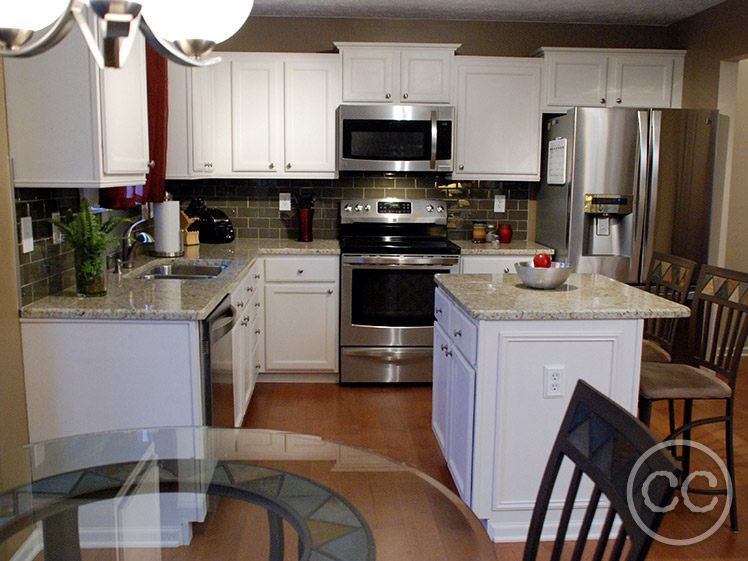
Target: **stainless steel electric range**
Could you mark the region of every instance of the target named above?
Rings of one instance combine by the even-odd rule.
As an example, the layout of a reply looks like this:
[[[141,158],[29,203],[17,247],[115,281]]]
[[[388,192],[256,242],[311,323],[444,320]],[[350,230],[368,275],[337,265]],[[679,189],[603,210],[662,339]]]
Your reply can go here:
[[[440,273],[456,273],[459,265],[459,247],[447,239],[447,212],[445,203],[437,200],[412,200],[388,198],[345,200],[341,202],[340,215],[341,272],[340,381],[344,384],[367,383],[402,383],[431,382],[432,373],[434,275]]]

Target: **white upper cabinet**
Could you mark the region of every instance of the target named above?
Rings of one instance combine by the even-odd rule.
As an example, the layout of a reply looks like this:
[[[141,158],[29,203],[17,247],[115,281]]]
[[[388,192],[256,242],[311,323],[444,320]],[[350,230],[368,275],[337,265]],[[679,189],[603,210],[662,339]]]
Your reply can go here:
[[[456,131],[455,168],[452,176],[456,179],[479,179],[529,181],[538,181],[540,174],[540,143],[541,121],[540,98],[542,61],[528,58],[487,57],[456,56]]]
[[[449,103],[451,99],[452,72],[455,50],[461,45],[457,44],[416,44],[335,42],[343,57],[343,102],[386,103]]]
[[[643,107],[678,108],[681,103],[683,66],[685,51],[656,50],[563,48],[543,47],[537,54],[545,59],[545,78],[543,108],[548,111],[562,111],[571,106],[609,107]]]
[[[148,170],[148,132],[145,60],[145,44],[142,37],[137,38],[126,64],[120,69],[99,69],[91,56],[80,32],[75,27],[62,42],[44,54],[25,59],[6,59],[4,63],[10,154],[13,159],[14,183],[17,187],[107,187],[143,184]]]
[[[271,177],[336,178],[335,127],[335,111],[340,102],[340,56],[335,54],[279,54],[221,53],[223,60],[214,70],[213,135],[214,175],[221,177],[242,177],[265,178]]]
[[[167,162],[166,171],[167,179],[186,179],[203,178],[213,173],[213,67],[191,69],[169,61],[168,66],[168,86],[169,104]]]

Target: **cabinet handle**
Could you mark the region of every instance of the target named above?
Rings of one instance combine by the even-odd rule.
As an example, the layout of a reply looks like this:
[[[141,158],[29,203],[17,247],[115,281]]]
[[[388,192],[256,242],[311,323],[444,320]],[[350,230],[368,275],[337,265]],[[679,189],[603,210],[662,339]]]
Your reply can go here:
[[[243,320],[244,324],[245,325],[249,323],[250,319],[250,317],[248,316],[244,316]]]
[[[447,357],[451,357],[452,356],[452,352],[451,350],[447,350],[445,353],[446,358]]]
[[[454,330],[454,336],[457,337],[461,337],[462,335],[462,331],[460,330]]]
[[[604,98],[600,98],[600,104],[604,104],[606,103],[606,99]]]
[[[442,308],[436,308],[435,310],[435,314],[441,314],[442,312]]]
[[[503,272],[505,273],[509,273],[510,271],[511,270],[507,267],[505,268],[504,268]]]
[[[255,334],[259,335],[261,332],[261,330],[260,329],[256,329],[255,332]]]
[[[237,303],[237,307],[240,308],[244,307],[245,303],[242,301],[241,301]]]
[[[298,269],[297,271],[297,275],[298,274],[300,275],[304,273],[304,270],[302,269]]]
[[[257,363],[256,365],[255,363],[255,369],[259,369],[261,368],[261,364]]]
[[[333,289],[328,289],[327,293],[329,294],[333,294],[334,290],[333,292]]]
[[[621,104],[622,103],[622,99],[620,98],[616,98],[616,102],[617,104]]]
[[[445,344],[441,344],[441,350],[443,351],[448,349],[448,345]]]
[[[155,162],[156,161],[152,160],[147,163],[147,166],[152,169],[155,167]]]
[[[385,99],[390,99],[391,97],[391,93],[386,93],[385,95]]]
[[[255,274],[254,277],[255,279],[259,279],[260,278],[260,274]]]
[[[287,163],[286,165],[286,169],[291,169],[292,167],[291,163]]]
[[[458,168],[460,170],[464,170],[464,165],[459,165]]]
[[[408,99],[408,93],[404,93],[403,95],[403,99]]]
[[[257,302],[253,305],[256,307],[260,307],[260,302]]]
[[[270,170],[274,169],[275,165],[274,167],[274,163],[270,162],[268,167],[270,168],[268,169],[272,169]]]
[[[253,287],[249,286],[245,289],[249,292],[253,292]]]

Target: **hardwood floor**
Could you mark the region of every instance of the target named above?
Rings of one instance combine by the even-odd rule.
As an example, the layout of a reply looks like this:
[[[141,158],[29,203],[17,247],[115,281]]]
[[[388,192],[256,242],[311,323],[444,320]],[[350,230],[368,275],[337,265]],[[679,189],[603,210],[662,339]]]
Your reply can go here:
[[[316,435],[348,444],[367,448],[404,462],[419,469],[454,490],[454,485],[431,429],[431,386],[372,386],[348,387],[331,384],[257,384],[243,427],[283,430]],[[742,399],[736,403],[735,414],[736,494],[742,532],[731,533],[728,520],[711,536],[703,541],[687,547],[677,547],[655,542],[648,560],[705,559],[748,559],[748,400],[748,360],[744,360],[740,372],[737,394]],[[680,500],[675,510],[667,514],[660,533],[674,538],[694,536],[707,529],[716,518],[724,499],[720,497],[718,507],[710,513],[691,513]],[[710,425],[695,431],[692,438],[712,448],[720,455],[724,452],[724,433],[721,425]],[[667,407],[659,403],[653,408],[652,427],[657,436],[664,437],[667,432]],[[503,561],[521,559],[524,544],[495,544],[496,556]],[[718,412],[714,407],[700,404],[695,407],[695,416],[711,410]],[[698,505],[705,505],[711,498],[693,501]]]

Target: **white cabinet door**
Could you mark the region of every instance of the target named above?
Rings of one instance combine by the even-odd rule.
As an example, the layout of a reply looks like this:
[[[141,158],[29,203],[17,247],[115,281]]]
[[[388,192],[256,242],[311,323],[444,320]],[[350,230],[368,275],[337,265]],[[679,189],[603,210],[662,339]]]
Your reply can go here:
[[[451,367],[451,361],[447,353],[449,349],[449,340],[441,326],[437,323],[434,328],[433,357],[432,396],[432,428],[437,441],[445,458],[449,457],[447,447],[449,428],[449,410]]]
[[[404,49],[400,56],[400,103],[446,103],[450,101],[452,70],[452,64],[454,57],[454,49],[414,49]]]
[[[283,163],[282,120],[283,94],[283,78],[282,65],[275,60],[262,58],[257,59],[249,58],[231,61],[231,98],[232,170],[236,172],[262,172],[271,176]]]
[[[147,173],[148,168],[147,163],[149,158],[147,106],[147,94],[145,56],[145,44],[143,40],[136,40],[125,65],[119,69],[105,69],[101,71],[101,113],[104,174],[125,174],[134,175]]]
[[[399,70],[399,51],[394,49],[341,49],[343,62],[343,102],[374,102],[393,103],[399,99],[399,91],[393,91],[394,86],[400,86],[394,83],[396,74]]]
[[[457,88],[456,118],[458,123],[453,177],[457,179],[484,179],[538,181],[540,174],[540,136],[541,126],[540,93],[542,61],[532,59],[485,57],[458,57],[456,64]]]
[[[449,407],[450,414],[449,425],[449,440],[447,463],[460,496],[467,504],[471,504],[471,492],[473,461],[473,436],[475,389],[475,372],[459,352],[453,352],[450,358],[452,363],[449,398],[450,402]]]
[[[544,104],[551,106],[595,106],[606,107],[608,56],[601,54],[555,53],[547,54],[545,94]]]
[[[642,55],[621,56],[610,57],[609,67],[608,106],[670,108],[672,103],[674,67],[675,61],[672,56]]]
[[[336,283],[265,283],[265,370],[278,372],[309,371],[318,371],[331,372],[337,371],[338,347],[338,297]]]
[[[336,127],[335,112],[340,100],[340,58],[323,55],[318,56],[308,55],[301,59],[291,59],[284,62],[285,92],[284,128],[285,136],[285,158],[284,169],[287,173],[322,172],[336,172]]]
[[[192,144],[192,156],[191,171],[202,176],[212,173],[214,169],[213,152],[213,69],[209,68],[194,68],[189,71],[190,76],[191,110],[191,132],[190,137]]]

